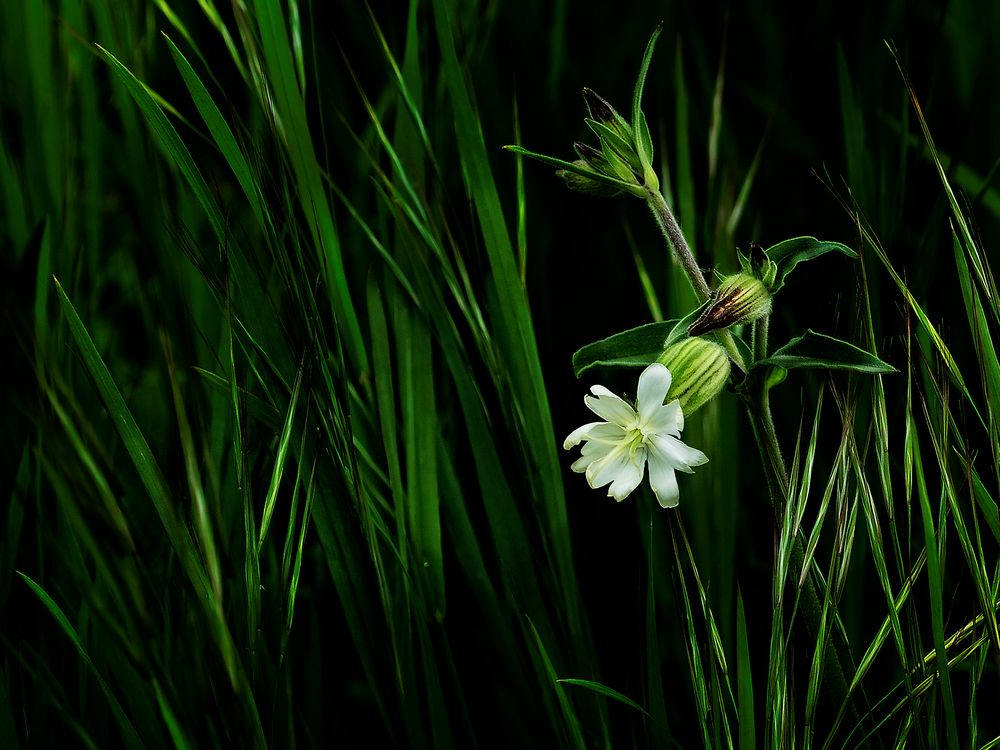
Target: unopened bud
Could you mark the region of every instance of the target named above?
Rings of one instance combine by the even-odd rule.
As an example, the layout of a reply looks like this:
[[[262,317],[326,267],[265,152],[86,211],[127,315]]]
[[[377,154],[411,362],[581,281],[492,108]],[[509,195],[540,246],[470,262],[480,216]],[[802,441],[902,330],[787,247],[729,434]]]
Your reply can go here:
[[[689,335],[696,336],[712,331],[751,321],[769,314],[771,310],[771,296],[765,283],[751,274],[739,273],[725,278],[720,285],[711,304],[705,311],[688,329]]]
[[[763,248],[757,242],[752,242],[750,246],[750,256],[749,260],[753,275],[760,279],[769,290],[775,283],[777,271],[777,265],[774,261],[770,260]]]
[[[574,191],[599,197],[613,197],[619,195],[622,191],[613,185],[590,178],[575,172],[564,170],[559,170],[555,173],[565,181],[568,188]],[[574,161],[574,164],[585,169],[589,166],[583,159]]]
[[[682,411],[685,415],[689,415],[713,398],[722,390],[729,376],[731,367],[728,356],[724,348],[712,341],[698,337],[691,337],[667,347],[657,360],[670,370],[673,379],[665,401],[679,400]]]
[[[594,120],[607,126],[620,137],[627,142],[631,142],[632,138],[631,126],[605,99],[589,88],[584,88],[583,93],[590,117]]]

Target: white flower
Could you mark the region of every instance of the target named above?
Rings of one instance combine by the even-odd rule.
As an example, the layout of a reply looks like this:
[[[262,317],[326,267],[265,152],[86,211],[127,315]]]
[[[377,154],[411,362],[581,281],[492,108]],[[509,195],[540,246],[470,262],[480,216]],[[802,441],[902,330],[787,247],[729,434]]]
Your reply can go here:
[[[693,467],[706,463],[709,458],[701,451],[688,446],[679,439],[684,425],[684,417],[678,400],[663,404],[672,380],[671,372],[663,364],[655,363],[648,366],[639,377],[636,409],[601,385],[591,387],[592,395],[585,396],[585,405],[605,421],[588,423],[573,431],[564,441],[563,448],[568,450],[585,440],[580,457],[570,466],[574,472],[585,472],[588,483],[594,489],[610,484],[608,495],[621,502],[640,484],[648,460],[650,484],[661,506],[665,508],[678,506],[679,494],[675,470],[693,474]]]

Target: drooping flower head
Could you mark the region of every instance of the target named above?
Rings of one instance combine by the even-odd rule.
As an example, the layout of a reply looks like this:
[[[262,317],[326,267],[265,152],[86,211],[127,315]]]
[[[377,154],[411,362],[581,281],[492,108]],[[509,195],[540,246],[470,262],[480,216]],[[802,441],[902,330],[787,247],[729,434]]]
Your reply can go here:
[[[621,502],[641,483],[648,462],[650,484],[661,506],[666,508],[678,506],[679,492],[675,471],[693,473],[693,468],[709,461],[704,453],[688,446],[679,439],[684,425],[684,416],[678,401],[663,403],[671,384],[672,374],[663,364],[653,363],[639,377],[635,407],[600,385],[592,386],[590,395],[585,396],[585,405],[604,421],[588,423],[573,431],[564,441],[563,448],[569,449],[583,442],[580,457],[571,466],[574,472],[584,473],[590,486],[596,489],[610,484],[608,495]]]

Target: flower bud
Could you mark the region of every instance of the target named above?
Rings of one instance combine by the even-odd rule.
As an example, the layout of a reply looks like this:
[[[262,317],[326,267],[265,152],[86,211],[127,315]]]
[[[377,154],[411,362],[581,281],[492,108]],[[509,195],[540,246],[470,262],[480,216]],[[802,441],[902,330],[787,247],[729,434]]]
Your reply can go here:
[[[777,265],[774,261],[770,260],[763,248],[756,242],[752,242],[750,246],[750,255],[749,260],[753,275],[760,279],[768,289],[771,289],[776,279],[777,269]]]
[[[626,142],[631,142],[633,137],[631,127],[628,123],[605,99],[589,88],[584,88],[583,93],[589,114],[592,119],[606,126]]]
[[[689,335],[694,336],[754,320],[769,314],[771,310],[771,296],[764,282],[752,275],[745,273],[738,273],[724,279],[715,294],[714,299],[706,310],[688,329]]]
[[[555,173],[565,181],[568,188],[574,191],[599,197],[613,197],[619,195],[622,191],[613,185],[589,178],[581,174],[564,170],[559,170]],[[582,168],[586,168],[590,165],[580,158],[573,163]]]
[[[577,152],[580,157],[598,171],[612,178],[639,187],[649,185],[656,189],[658,185],[655,172],[649,164],[643,162],[632,127],[607,101],[590,89],[584,88],[583,92],[589,115],[584,121],[600,141],[600,149],[581,150],[581,144],[576,144]],[[639,196],[645,195],[643,190],[628,190]],[[600,159],[595,159],[595,153],[600,155]]]
[[[572,163],[593,173],[599,179],[589,178],[585,175],[574,174],[569,170],[558,170],[556,175],[566,180],[569,189],[600,196],[614,196],[626,191],[639,196],[644,194],[643,189],[634,172],[622,158],[602,142],[602,148],[598,149],[581,142],[575,142],[574,148],[579,158]],[[615,184],[604,183],[599,177],[604,177],[615,181]]]
[[[713,398],[721,391],[729,376],[731,367],[727,353],[723,347],[712,341],[698,337],[691,337],[667,347],[657,360],[670,370],[672,377],[671,385],[666,397],[668,403],[675,399],[679,400],[682,411],[685,415],[689,415]]]

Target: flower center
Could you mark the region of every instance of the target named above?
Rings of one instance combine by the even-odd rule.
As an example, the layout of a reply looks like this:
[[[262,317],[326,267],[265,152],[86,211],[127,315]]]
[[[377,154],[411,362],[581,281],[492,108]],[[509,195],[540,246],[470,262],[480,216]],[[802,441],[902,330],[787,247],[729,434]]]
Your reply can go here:
[[[624,439],[623,444],[628,449],[630,457],[634,457],[637,451],[646,444],[646,435],[639,424],[627,429]]]

